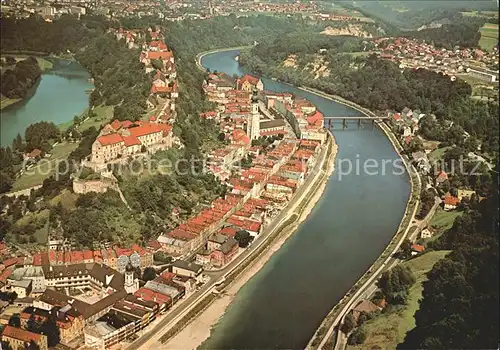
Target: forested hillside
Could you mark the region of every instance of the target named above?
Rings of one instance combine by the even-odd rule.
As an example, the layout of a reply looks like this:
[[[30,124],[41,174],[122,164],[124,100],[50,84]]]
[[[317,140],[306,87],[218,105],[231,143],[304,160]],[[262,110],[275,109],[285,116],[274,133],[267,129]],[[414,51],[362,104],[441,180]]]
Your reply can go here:
[[[442,0],[425,2],[412,0],[384,1],[365,1],[359,2],[347,0],[342,0],[338,2],[347,8],[352,8],[371,18],[375,18],[403,29],[415,30],[421,26],[445,19],[452,18],[462,11],[496,11],[498,6],[494,0],[468,1],[450,1]]]
[[[403,343],[397,349],[493,349],[498,347],[499,331],[499,317],[498,310],[499,296],[498,292],[499,254],[498,192],[496,190],[488,199],[476,204],[461,217],[457,218],[452,228],[434,245],[435,249],[453,250],[451,254],[436,264],[428,275],[429,280],[424,283],[423,298],[415,315],[416,327],[408,333]],[[494,188],[498,188],[497,181]]]
[[[496,157],[499,144],[499,136],[498,103],[470,100],[472,89],[466,82],[459,80],[453,82],[446,76],[427,70],[406,70],[402,73],[397,65],[389,61],[379,59],[374,56],[364,57],[352,57],[345,53],[366,44],[355,39],[333,38],[328,42],[328,50],[320,55],[317,54],[318,46],[308,33],[281,36],[272,42],[262,43],[241,54],[240,63],[248,70],[264,76],[271,77],[299,86],[307,86],[348,99],[374,111],[396,110],[401,111],[405,106],[420,110],[424,113],[431,113],[437,115],[438,121],[450,120],[483,142],[484,150]],[[329,71],[328,76],[315,77],[305,66],[316,57],[321,57]],[[460,144],[464,141],[460,134],[446,133],[443,127],[429,129],[429,131],[442,134],[439,140]],[[297,67],[284,66],[284,59],[291,54],[297,55]]]
[[[89,72],[94,79],[95,88],[90,97],[90,106],[97,106],[102,104],[115,106],[114,115],[118,120],[137,120],[146,112],[146,102],[151,86],[151,79],[144,71],[143,65],[139,61],[140,50],[131,50],[127,48],[124,40],[118,42],[112,34],[106,34],[93,39],[90,43],[77,53],[75,57]]]
[[[0,79],[1,83],[1,94],[6,97],[12,99],[17,99],[25,97],[28,91],[39,79],[42,73],[41,69],[36,58],[32,57],[27,58],[17,62],[12,69],[9,68],[2,72]]]
[[[0,17],[2,29],[1,32],[2,52],[9,51],[28,51],[57,54],[69,51],[74,52],[83,47],[94,37],[103,33],[107,28],[109,24],[105,17],[95,16],[82,16],[80,21],[76,16],[70,15],[64,15],[56,21],[52,22],[46,22],[42,17],[33,15],[28,18],[22,19],[17,19],[10,17]]]

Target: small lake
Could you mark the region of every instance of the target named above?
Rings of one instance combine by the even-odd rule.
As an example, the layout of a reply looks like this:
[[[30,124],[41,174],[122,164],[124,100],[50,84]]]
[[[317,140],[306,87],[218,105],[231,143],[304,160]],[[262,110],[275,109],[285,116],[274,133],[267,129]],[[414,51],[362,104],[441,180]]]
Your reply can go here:
[[[49,58],[54,65],[53,69],[43,73],[41,78],[37,84],[31,89],[28,96],[20,102],[9,106],[1,110],[0,123],[1,134],[0,135],[0,146],[6,146],[11,145],[12,141],[19,132],[24,139],[25,129],[31,124],[41,121],[49,121],[53,122],[57,125],[72,120],[75,115],[80,115],[88,106],[88,101],[89,95],[85,90],[93,88],[93,84],[88,81],[89,77],[88,73],[81,65],[74,61]]]

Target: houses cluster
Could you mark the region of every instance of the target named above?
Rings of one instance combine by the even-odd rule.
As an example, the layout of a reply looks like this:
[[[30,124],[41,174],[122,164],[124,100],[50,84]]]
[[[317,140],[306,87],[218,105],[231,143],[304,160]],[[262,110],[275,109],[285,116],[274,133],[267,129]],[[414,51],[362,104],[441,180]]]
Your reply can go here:
[[[430,44],[413,39],[402,37],[386,37],[373,40],[376,52],[380,58],[387,59],[392,61],[398,63],[400,68],[426,69],[441,73],[450,76],[450,80],[455,80],[458,74],[466,74],[485,81],[493,83],[498,80],[498,52],[487,52],[479,49],[461,48],[457,47],[451,51],[444,48],[439,49]],[[497,67],[496,70],[488,69],[488,67]]]
[[[324,116],[311,102],[303,98],[297,98],[290,94],[286,93],[278,93],[268,92],[266,95],[266,101],[268,109],[285,118],[291,126],[297,138],[305,140],[314,140],[318,141],[322,144],[326,141],[327,133],[324,127]]]
[[[455,210],[464,198],[471,198],[475,191],[464,189],[458,189],[458,195],[454,196],[449,191],[449,177],[453,175],[447,173],[445,164],[441,164],[439,158],[435,163],[431,163],[429,156],[437,147],[440,142],[426,140],[420,135],[418,135],[420,120],[426,116],[418,110],[413,111],[409,108],[405,107],[402,111],[398,112],[388,111],[388,121],[392,128],[398,136],[401,143],[405,149],[421,148],[421,150],[411,152],[410,159],[416,170],[423,176],[428,177],[427,188],[433,187],[443,194],[441,197],[444,211]],[[426,232],[422,231],[422,238],[429,238],[432,234],[431,230],[427,230]],[[463,138],[467,138],[471,135],[464,131]],[[467,157],[474,159],[475,153],[470,153]],[[414,143],[419,143],[416,148]],[[449,122],[450,128],[453,123]],[[436,118],[432,114],[431,118]]]
[[[41,324],[49,318],[55,318],[60,332],[60,342],[67,346],[76,347],[84,345],[94,349],[107,349],[134,336],[138,332],[146,327],[159,316],[166,312],[186,295],[192,293],[203,281],[202,266],[180,260],[176,261],[166,270],[140,287],[137,271],[153,265],[153,249],[145,249],[135,245],[128,249],[117,247],[97,250],[69,251],[48,250],[47,252],[28,257],[12,257],[6,245],[1,242],[0,247],[2,254],[0,292],[10,293],[16,298],[12,304],[1,302],[0,324],[7,325],[13,314],[20,314],[21,328],[7,326],[3,329],[2,340],[7,341],[13,346],[33,340],[42,349],[47,349],[47,335],[35,333],[28,330],[26,326],[30,319],[34,319]]]
[[[244,231],[253,237],[258,236],[265,225],[285,207],[292,195],[302,185],[320,150],[323,139],[297,139],[288,131],[289,127],[287,120],[277,112],[268,108],[269,100],[293,100],[291,94],[274,95],[270,92],[264,92],[262,82],[259,78],[249,75],[238,78],[232,78],[223,73],[212,73],[203,84],[203,88],[209,99],[219,104],[215,110],[202,113],[199,117],[217,122],[226,145],[207,153],[207,169],[228,186],[229,191],[224,198],[218,198],[196,215],[169,232],[164,233],[149,244],[173,255],[183,257],[196,255],[196,262],[208,268],[219,268],[229,263],[239,253],[239,244],[235,238],[238,231]],[[296,102],[307,111],[306,124],[302,130],[319,131],[323,123],[322,117],[313,105],[301,102]],[[266,136],[269,144],[266,148],[256,142]]]
[[[156,120],[150,121],[138,121],[132,122],[128,120],[122,121],[114,120],[113,122],[104,126],[97,137],[92,146],[92,151],[88,161],[85,164],[97,171],[105,170],[108,164],[127,162],[131,158],[146,154],[152,154],[160,150],[164,150],[172,147],[172,126],[169,124],[161,123]]]
[[[216,199],[209,207],[204,209],[198,214],[180,225],[175,229],[159,236],[157,241],[149,243],[175,256],[188,256],[197,251],[196,262],[210,268],[222,267],[228,263],[238,254],[239,248],[235,236],[238,231],[247,231],[251,237],[255,237],[259,235],[264,227],[284,208],[291,197],[302,184],[312,166],[320,149],[319,141],[295,140],[275,140],[275,145],[268,151],[264,151],[259,147],[253,147],[247,148],[247,152],[255,155],[251,167],[245,168],[233,169],[233,174],[226,181],[230,192],[224,197]]]
[[[387,116],[388,116],[391,123],[393,127],[397,130],[400,135],[400,139],[401,143],[407,146],[411,144],[412,140],[413,142],[417,136],[417,133],[419,129],[419,123],[422,118],[425,117],[425,114],[418,110],[414,111],[407,107],[406,107],[400,112],[388,112]],[[430,153],[430,149],[425,153]]]
[[[74,250],[69,247],[63,248],[57,243],[48,246],[48,250],[44,252],[13,257],[7,249],[5,256],[0,264],[0,287],[8,289],[14,288],[18,296],[23,297],[30,295],[38,295],[44,291],[48,286],[44,278],[44,274],[42,270],[43,266],[62,266],[67,267],[72,265],[97,263],[112,268],[120,273],[124,273],[126,268],[129,264],[136,269],[144,269],[153,265],[153,250],[145,249],[136,244],[129,248],[121,248],[117,246],[106,248],[91,250]],[[51,240],[52,243],[60,241],[57,240]],[[4,243],[0,243],[2,247],[6,247]]]
[[[139,58],[140,62],[144,64],[146,74],[154,72],[150,94],[146,104],[157,115],[151,115],[147,120],[133,121],[127,120],[123,121],[115,120],[102,128],[92,147],[92,153],[83,163],[96,171],[106,171],[108,164],[128,162],[130,159],[154,153],[158,151],[167,149],[172,147],[174,140],[172,133],[172,125],[176,118],[175,101],[178,97],[178,91],[173,53],[168,48],[164,42],[161,32],[149,28],[146,34],[138,31],[120,29],[116,30],[110,30],[118,40],[125,39],[130,49],[141,43],[143,49]],[[149,35],[151,39],[148,43],[143,39]]]
[[[91,6],[90,1],[80,0],[71,0],[63,1],[56,6],[50,2],[41,0],[35,1],[31,0],[15,1],[11,0],[2,2],[2,14],[8,16],[12,15],[18,17],[25,18],[35,14],[40,16],[48,22],[51,22],[55,19],[60,17],[60,16],[69,14],[78,16],[78,18],[82,15],[86,15],[88,10],[93,7]]]

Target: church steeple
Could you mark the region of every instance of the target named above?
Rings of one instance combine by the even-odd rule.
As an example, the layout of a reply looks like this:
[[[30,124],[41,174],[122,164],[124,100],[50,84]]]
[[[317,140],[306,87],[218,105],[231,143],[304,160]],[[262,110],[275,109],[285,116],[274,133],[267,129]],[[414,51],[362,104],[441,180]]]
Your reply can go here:
[[[251,103],[251,111],[248,116],[247,123],[247,134],[250,140],[258,139],[260,135],[260,119],[259,108],[258,91],[255,87],[252,92]]]

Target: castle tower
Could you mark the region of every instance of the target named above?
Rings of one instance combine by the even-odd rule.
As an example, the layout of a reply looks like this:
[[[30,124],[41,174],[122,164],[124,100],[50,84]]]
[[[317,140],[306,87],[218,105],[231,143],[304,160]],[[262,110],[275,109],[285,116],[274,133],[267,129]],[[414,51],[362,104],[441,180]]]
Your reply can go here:
[[[126,268],[125,275],[125,284],[124,286],[127,293],[132,294],[136,292],[139,288],[139,282],[137,278],[134,278],[134,270],[131,264],[129,263]]]
[[[257,89],[254,89],[252,94],[251,111],[248,116],[247,123],[247,134],[250,140],[254,140],[260,138],[260,118],[258,102]]]

